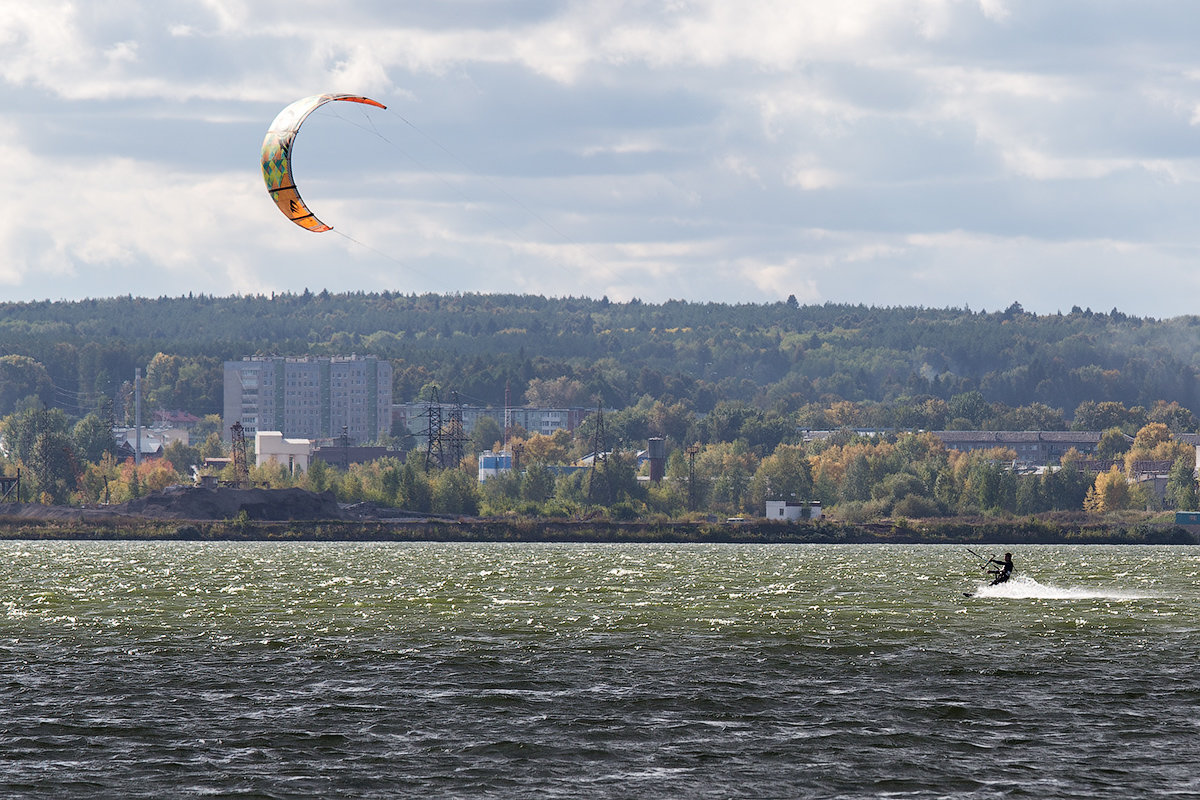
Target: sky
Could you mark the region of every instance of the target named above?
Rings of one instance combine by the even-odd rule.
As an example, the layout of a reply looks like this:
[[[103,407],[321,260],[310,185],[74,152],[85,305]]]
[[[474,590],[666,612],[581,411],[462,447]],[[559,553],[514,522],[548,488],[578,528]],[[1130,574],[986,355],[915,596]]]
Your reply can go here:
[[[1002,310],[1014,303],[1042,315],[1082,308],[1164,318],[1200,312],[1200,14],[1185,0],[448,0],[104,0],[0,0],[0,300],[361,291],[511,293],[650,301],[798,302]],[[296,99],[328,92],[365,94],[388,108],[328,103],[305,121],[292,152],[297,185],[309,207],[335,230],[314,234],[287,221],[266,194],[259,161],[263,136],[278,111]]]

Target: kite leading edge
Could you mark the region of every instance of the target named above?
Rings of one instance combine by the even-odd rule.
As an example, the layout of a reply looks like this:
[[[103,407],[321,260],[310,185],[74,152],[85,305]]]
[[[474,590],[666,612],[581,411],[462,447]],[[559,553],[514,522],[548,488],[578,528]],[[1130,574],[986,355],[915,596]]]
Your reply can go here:
[[[261,160],[264,180],[270,195],[283,214],[299,226],[314,232],[323,232],[333,229],[319,220],[307,207],[299,194],[292,175],[291,154],[293,144],[302,123],[315,110],[329,101],[344,101],[360,103],[386,109],[384,105],[367,97],[348,94],[319,94],[295,101],[281,111],[271,125],[263,142]]]

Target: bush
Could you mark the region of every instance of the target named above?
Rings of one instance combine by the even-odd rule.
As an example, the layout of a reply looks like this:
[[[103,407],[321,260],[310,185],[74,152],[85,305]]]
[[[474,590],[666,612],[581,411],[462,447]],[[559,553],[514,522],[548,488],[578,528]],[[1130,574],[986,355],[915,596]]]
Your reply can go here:
[[[924,518],[943,516],[942,510],[937,502],[930,498],[914,494],[908,494],[896,503],[892,512],[895,517]]]

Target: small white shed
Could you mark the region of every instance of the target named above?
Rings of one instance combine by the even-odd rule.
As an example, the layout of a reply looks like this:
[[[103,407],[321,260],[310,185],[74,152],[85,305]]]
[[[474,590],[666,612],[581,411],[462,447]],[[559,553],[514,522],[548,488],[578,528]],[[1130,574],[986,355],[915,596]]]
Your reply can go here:
[[[821,519],[823,514],[820,501],[799,501],[767,500],[766,505],[766,518],[770,520],[790,522],[804,520],[816,520]]]

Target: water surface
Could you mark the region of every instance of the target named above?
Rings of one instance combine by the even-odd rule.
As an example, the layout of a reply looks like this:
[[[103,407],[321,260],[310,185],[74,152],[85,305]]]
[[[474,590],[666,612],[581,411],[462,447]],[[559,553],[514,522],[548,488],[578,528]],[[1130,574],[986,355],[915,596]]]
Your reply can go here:
[[[398,544],[0,542],[0,681],[0,794],[38,797],[642,797],[1068,797],[1199,796],[1200,547],[1027,547],[1015,549],[1017,576],[1004,586],[984,588],[979,564],[962,548],[953,546]]]

